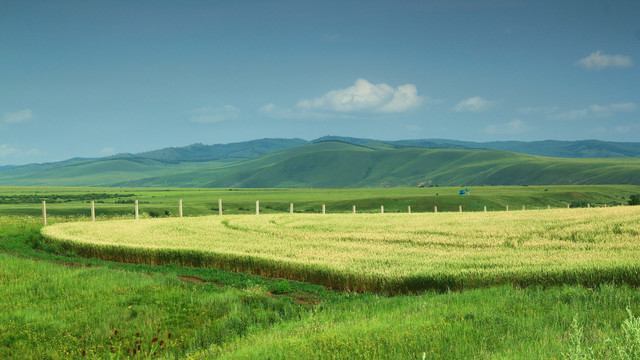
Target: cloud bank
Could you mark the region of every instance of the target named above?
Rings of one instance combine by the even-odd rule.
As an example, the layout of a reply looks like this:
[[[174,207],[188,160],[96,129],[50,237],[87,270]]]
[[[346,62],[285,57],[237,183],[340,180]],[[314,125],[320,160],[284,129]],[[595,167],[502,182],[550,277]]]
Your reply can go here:
[[[454,107],[454,111],[459,112],[482,112],[487,111],[494,107],[497,102],[484,99],[479,96],[475,96],[477,97],[472,97],[461,101]]]
[[[34,117],[31,109],[26,109],[16,112],[7,112],[3,113],[2,118],[4,123],[14,124],[17,123],[21,123],[26,122],[30,120]]]
[[[604,69],[609,67],[626,68],[630,67],[634,64],[632,60],[629,56],[619,55],[609,55],[605,54],[598,50],[585,58],[578,61],[577,65],[585,69],[590,70],[599,70]]]
[[[418,95],[416,86],[412,84],[406,84],[394,88],[385,83],[373,84],[362,78],[355,81],[354,85],[347,88],[330,91],[319,97],[311,99],[302,99],[297,103],[296,108],[305,111],[325,111],[343,113],[363,112],[376,113],[399,113],[408,111],[417,107],[426,100],[431,100]]]

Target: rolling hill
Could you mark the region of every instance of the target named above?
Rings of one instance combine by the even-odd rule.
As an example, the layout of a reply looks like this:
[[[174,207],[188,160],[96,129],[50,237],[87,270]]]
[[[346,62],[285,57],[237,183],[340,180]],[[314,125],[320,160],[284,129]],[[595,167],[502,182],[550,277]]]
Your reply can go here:
[[[120,186],[228,187],[264,188],[277,187],[316,187],[320,188],[349,187],[375,187],[451,185],[596,184],[640,184],[640,159],[566,159],[543,157],[491,150],[426,149],[420,148],[385,149],[377,150],[364,146],[335,141],[327,141],[289,149],[242,162],[184,172],[172,175],[152,177],[116,184]]]
[[[288,187],[305,188],[371,187],[469,185],[513,185],[608,184],[640,184],[640,157],[612,158],[563,158],[536,156],[498,150],[468,148],[465,144],[436,144],[437,140],[430,141],[414,140],[387,142],[370,139],[340,138],[338,140],[309,142],[299,139],[263,139],[250,142],[221,145],[208,145],[196,144],[181,148],[169,148],[138,154],[124,154],[98,159],[72,159],[58,163],[36,164],[0,170],[0,185],[77,186],[233,187],[254,188]],[[575,149],[582,148],[574,141]],[[434,144],[434,148],[420,147]]]

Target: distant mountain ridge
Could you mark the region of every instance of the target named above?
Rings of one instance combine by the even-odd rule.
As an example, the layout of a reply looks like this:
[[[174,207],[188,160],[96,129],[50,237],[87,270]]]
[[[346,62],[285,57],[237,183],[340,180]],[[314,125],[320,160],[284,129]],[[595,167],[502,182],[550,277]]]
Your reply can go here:
[[[334,136],[325,136],[312,141],[313,142],[332,140],[342,141],[354,144],[362,145],[372,142],[384,143],[399,147],[409,147],[463,149],[477,149],[500,150],[532,155],[567,158],[604,158],[627,157],[640,157],[640,142],[615,142],[595,140],[562,141],[558,140],[550,140],[526,142],[522,141],[508,141],[478,142],[443,139],[425,139],[388,141]]]
[[[75,158],[59,162],[0,168],[0,185],[77,186],[150,186],[183,187],[364,187],[454,185],[591,184],[640,184],[640,143],[616,143],[593,140],[577,141],[505,142],[479,143],[439,139],[384,141],[372,139],[327,136],[310,141],[299,139],[262,139],[239,143],[208,145],[195,144],[184,147],[173,147],[135,154],[121,154],[97,159]],[[525,150],[530,152],[574,155],[573,158],[546,157],[524,154]],[[504,148],[524,152],[520,153],[503,150]],[[596,154],[602,158],[587,158]]]

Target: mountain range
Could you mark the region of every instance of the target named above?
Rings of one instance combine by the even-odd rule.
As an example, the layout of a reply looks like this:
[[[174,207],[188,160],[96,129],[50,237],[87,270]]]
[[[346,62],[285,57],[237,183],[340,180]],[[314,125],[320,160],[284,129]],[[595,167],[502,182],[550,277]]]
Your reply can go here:
[[[75,186],[150,186],[173,187],[316,187],[320,188],[409,186],[563,184],[640,184],[640,143],[626,143],[591,140],[580,141],[492,142],[477,142],[437,139],[387,141],[333,136],[328,136],[310,141],[299,139],[262,139],[244,142],[212,145],[196,144],[183,147],[174,147],[134,154],[122,154],[101,158],[75,158],[60,162],[0,168],[0,185]]]

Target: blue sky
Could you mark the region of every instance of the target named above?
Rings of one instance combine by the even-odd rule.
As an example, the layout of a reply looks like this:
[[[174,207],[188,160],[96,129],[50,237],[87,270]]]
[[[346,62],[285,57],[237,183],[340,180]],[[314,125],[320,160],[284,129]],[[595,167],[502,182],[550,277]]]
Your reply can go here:
[[[74,156],[93,157],[196,143],[226,143],[269,137],[313,139],[327,134],[384,139],[445,138],[480,141],[501,140],[588,139],[640,141],[640,1],[159,1],[49,1],[5,0],[0,2],[0,165],[63,160]]]

